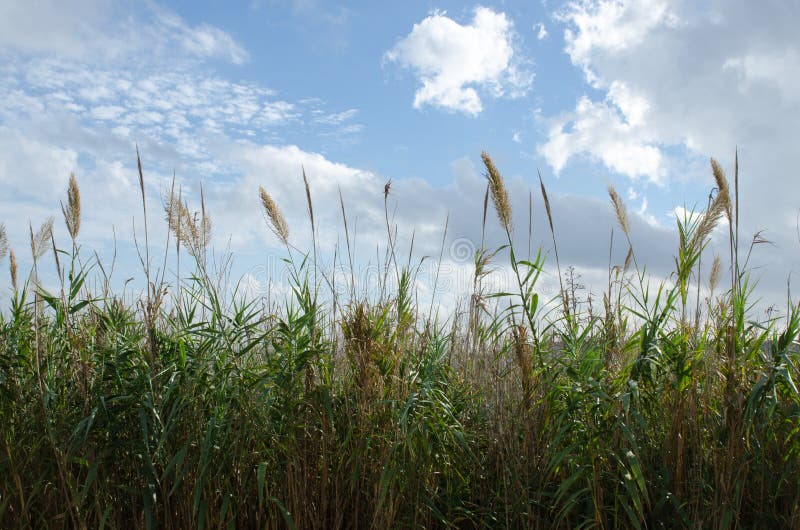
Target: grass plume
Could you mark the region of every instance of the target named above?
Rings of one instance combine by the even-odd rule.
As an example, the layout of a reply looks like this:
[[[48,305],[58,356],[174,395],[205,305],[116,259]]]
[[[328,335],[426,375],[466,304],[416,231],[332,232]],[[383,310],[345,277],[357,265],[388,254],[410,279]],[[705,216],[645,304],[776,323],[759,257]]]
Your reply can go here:
[[[268,225],[279,240],[288,246],[289,232],[288,225],[282,213],[273,199],[263,187],[259,187],[259,195],[263,209],[269,221]]]
[[[498,218],[503,228],[510,234],[513,230],[511,205],[504,181],[489,155],[485,151],[480,154],[487,171],[486,176],[488,180],[490,193]]]
[[[51,239],[55,219],[51,216],[44,221],[40,226],[35,235],[31,227],[30,233],[31,249],[33,259],[36,260],[40,259],[48,250],[48,244]]]
[[[66,207],[62,202],[61,208],[68,231],[73,241],[77,239],[80,228],[81,220],[81,202],[80,193],[76,178],[73,172],[70,176],[67,192],[67,202]]]
[[[630,228],[628,219],[627,210],[624,203],[619,195],[613,185],[608,185],[608,193],[613,206],[615,215],[620,226],[626,236],[630,239]]]
[[[0,223],[0,261],[5,257],[9,250],[6,229],[4,224]]]
[[[18,290],[17,276],[18,270],[17,262],[15,254],[12,248],[9,252],[9,269],[12,288],[15,292]]]

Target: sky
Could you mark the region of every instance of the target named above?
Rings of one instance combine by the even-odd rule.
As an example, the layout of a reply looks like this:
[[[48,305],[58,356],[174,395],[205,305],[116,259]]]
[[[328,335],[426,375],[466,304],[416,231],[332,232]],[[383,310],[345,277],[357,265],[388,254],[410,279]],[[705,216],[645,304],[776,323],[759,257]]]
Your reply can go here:
[[[163,249],[166,238],[161,205],[173,178],[192,209],[200,210],[200,184],[213,225],[215,256],[233,253],[233,273],[261,295],[274,283],[285,251],[266,227],[258,200],[259,185],[267,189],[287,216],[293,245],[312,248],[301,172],[308,174],[323,261],[344,247],[339,195],[345,204],[360,264],[378,262],[386,242],[384,184],[393,181],[387,205],[403,254],[414,240],[414,260],[442,255],[443,292],[469,289],[472,251],[480,242],[485,179],[480,154],[485,149],[503,174],[511,195],[518,245],[527,250],[529,201],[532,207],[532,248],[542,247],[549,263],[541,288],[552,290],[558,281],[537,172],[548,189],[562,266],[573,265],[595,296],[602,290],[608,274],[611,231],[616,230],[611,263],[621,263],[626,252],[605,191],[611,183],[627,203],[638,260],[657,278],[669,278],[677,249],[676,214],[704,208],[713,184],[708,158],[717,158],[732,180],[735,149],[739,152],[742,255],[755,235],[768,242],[756,246],[749,261],[761,300],[784,308],[788,280],[800,271],[800,150],[795,146],[800,118],[800,42],[795,35],[800,6],[796,0],[613,0],[461,2],[324,2],[320,0],[183,1],[169,2],[110,0],[0,0],[0,217],[23,270],[30,268],[28,233],[50,215],[57,215],[56,238],[65,246],[69,240],[59,212],[71,172],[81,187],[83,215],[79,244],[108,262],[115,254],[118,279],[142,279],[133,241],[142,238],[142,218],[135,149],[138,143],[144,169],[152,247]],[[721,226],[713,235],[710,250],[726,257],[727,228]],[[497,219],[490,217],[486,232],[490,245],[503,242]],[[9,291],[7,274],[0,274],[0,290]]]

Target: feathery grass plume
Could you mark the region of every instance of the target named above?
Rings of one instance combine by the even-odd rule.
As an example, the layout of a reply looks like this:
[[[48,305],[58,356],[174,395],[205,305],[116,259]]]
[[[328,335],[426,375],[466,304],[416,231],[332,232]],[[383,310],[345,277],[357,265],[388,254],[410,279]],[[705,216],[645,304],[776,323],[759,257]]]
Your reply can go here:
[[[722,202],[719,206],[723,209],[725,214],[729,221],[732,221],[732,217],[730,197],[730,190],[728,182],[724,172],[719,163],[712,157],[710,161],[712,168],[712,172],[719,190],[717,196]]]
[[[15,292],[17,291],[17,263],[15,254],[12,248],[9,252],[9,267],[12,287]]]
[[[197,214],[192,214],[186,202],[175,196],[172,191],[169,199],[164,201],[165,218],[170,228],[178,241],[185,246],[190,253],[196,258],[201,257],[210,239],[211,231],[211,221],[203,205],[203,211],[199,219]]]
[[[715,254],[710,271],[709,280],[709,287],[712,294],[719,282],[721,275],[721,261],[719,255]]]
[[[626,208],[622,200],[616,191],[613,185],[608,185],[608,192],[614,208],[617,219],[623,231],[627,237],[630,237],[630,230]]]
[[[691,252],[699,252],[723,215],[727,215],[727,209],[729,206],[729,200],[726,192],[720,191],[714,199],[704,214],[697,227],[688,246]]]
[[[511,209],[509,197],[502,177],[487,153],[484,150],[481,155],[482,159],[487,170],[486,176],[488,180],[492,200],[500,222],[504,229],[510,233],[513,229]]]
[[[7,237],[6,230],[4,224],[0,223],[0,261],[4,258],[9,249],[7,241]]]
[[[165,218],[169,228],[174,234],[177,240],[182,243],[182,235],[180,230],[181,218],[181,211],[180,198],[175,196],[174,187],[170,192],[170,193],[168,198],[164,198],[163,203]]]
[[[259,186],[259,194],[264,210],[270,221],[269,227],[273,232],[283,243],[288,245],[289,230],[285,218],[272,198],[263,187]]]
[[[55,217],[51,216],[44,222],[42,224],[34,236],[31,228],[31,249],[33,258],[37,260],[42,257],[48,248],[47,243],[50,241]]]
[[[716,195],[705,212],[693,236],[689,247],[698,252],[716,226],[723,215],[727,218],[730,225],[732,218],[730,192],[729,186],[723,170],[717,161],[712,158],[711,161],[712,171],[717,185],[718,191]]]
[[[62,212],[70,235],[74,242],[77,237],[80,229],[81,205],[80,192],[73,172],[70,176],[67,193],[67,205],[61,204]]]

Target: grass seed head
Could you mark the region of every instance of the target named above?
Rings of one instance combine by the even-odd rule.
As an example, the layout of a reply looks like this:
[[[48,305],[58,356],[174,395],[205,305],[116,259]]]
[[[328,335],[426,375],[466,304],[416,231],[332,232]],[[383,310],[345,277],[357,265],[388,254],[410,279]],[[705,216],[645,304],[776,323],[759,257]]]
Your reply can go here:
[[[721,277],[721,261],[719,255],[715,255],[712,264],[710,272],[709,281],[709,287],[712,294],[718,284]]]
[[[67,192],[67,203],[66,208],[62,203],[62,211],[69,234],[74,241],[77,237],[79,232],[81,220],[81,203],[80,192],[73,172],[70,176]]]
[[[9,253],[9,267],[11,279],[12,286],[14,291],[17,292],[17,263],[15,254],[12,248]]]
[[[626,236],[630,237],[630,228],[625,205],[613,186],[614,185],[608,185],[608,192],[618,221],[622,229]]]
[[[176,197],[173,191],[164,203],[165,218],[170,229],[180,244],[187,248],[190,253],[198,259],[205,251],[211,236],[211,220],[205,211],[204,200],[201,215],[194,214],[190,211],[186,202],[181,200],[180,196]]]
[[[0,261],[4,258],[9,249],[8,247],[6,230],[4,224],[0,223]]]
[[[54,221],[54,217],[50,216],[45,222],[44,221],[35,235],[34,235],[31,229],[31,247],[32,255],[35,260],[40,258],[44,255],[48,248],[47,244],[50,240],[52,236],[52,232]]]
[[[489,155],[484,151],[481,156],[487,171],[486,175],[489,183],[489,188],[493,203],[498,216],[499,221],[505,230],[510,233],[513,229],[511,208],[508,194],[502,177],[492,161]]]
[[[725,214],[729,221],[731,220],[732,216],[731,210],[730,191],[729,185],[723,169],[717,161],[712,157],[710,161],[712,169],[712,172],[716,182],[718,190],[717,199],[721,200],[719,207],[723,209]]]
[[[287,223],[282,213],[272,198],[263,187],[259,187],[259,193],[262,204],[266,214],[270,222],[270,227],[273,232],[284,244],[288,244],[289,231]]]

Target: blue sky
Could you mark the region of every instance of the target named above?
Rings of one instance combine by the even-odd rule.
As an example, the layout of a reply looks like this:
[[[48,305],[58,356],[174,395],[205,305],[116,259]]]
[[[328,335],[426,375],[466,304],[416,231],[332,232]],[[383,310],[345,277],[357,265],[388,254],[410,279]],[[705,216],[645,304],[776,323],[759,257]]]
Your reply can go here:
[[[392,207],[401,243],[409,243],[413,231],[420,255],[438,253],[445,216],[450,215],[447,250],[458,241],[478,241],[483,190],[480,151],[487,150],[510,183],[517,227],[526,227],[529,192],[534,191],[534,244],[550,245],[535,173],[540,170],[550,193],[563,262],[575,265],[589,284],[601,287],[608,267],[609,233],[613,225],[605,188],[612,183],[627,201],[639,253],[656,276],[668,276],[675,247],[674,215],[677,207],[702,207],[713,184],[707,158],[717,157],[732,177],[733,151],[740,147],[743,242],[761,229],[774,246],[756,249],[753,261],[765,297],[781,303],[787,275],[796,270],[800,249],[796,227],[800,198],[800,156],[794,142],[800,122],[800,46],[792,22],[800,18],[796,1],[580,0],[565,2],[325,2],[314,0],[255,0],[248,2],[143,2],[80,0],[73,2],[0,0],[0,217],[23,265],[28,227],[58,213],[70,172],[75,172],[84,196],[83,245],[110,257],[116,240],[122,274],[137,276],[131,235],[141,223],[133,144],[142,150],[157,247],[165,241],[157,209],[174,172],[186,198],[197,209],[202,180],[214,224],[214,247],[234,252],[238,274],[250,274],[279,248],[262,221],[256,197],[259,184],[268,189],[285,210],[297,246],[308,246],[300,165],[308,172],[318,212],[323,251],[331,254],[340,235],[339,188],[358,227],[362,253],[368,260],[383,237],[383,183],[393,179]],[[724,229],[715,235],[714,248],[724,256]],[[447,256],[456,271],[469,268],[462,260]],[[617,244],[615,260],[627,250]],[[488,235],[500,241],[495,225]]]

